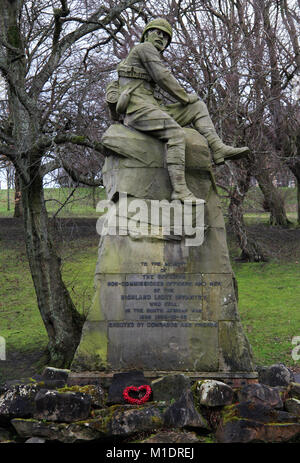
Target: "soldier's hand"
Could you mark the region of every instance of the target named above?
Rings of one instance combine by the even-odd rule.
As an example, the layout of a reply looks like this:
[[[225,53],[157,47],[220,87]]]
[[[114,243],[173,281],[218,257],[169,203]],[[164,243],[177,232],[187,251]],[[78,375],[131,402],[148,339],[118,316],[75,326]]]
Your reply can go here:
[[[189,103],[195,103],[199,98],[197,94],[193,93],[194,94],[190,94],[188,95],[189,99]]]

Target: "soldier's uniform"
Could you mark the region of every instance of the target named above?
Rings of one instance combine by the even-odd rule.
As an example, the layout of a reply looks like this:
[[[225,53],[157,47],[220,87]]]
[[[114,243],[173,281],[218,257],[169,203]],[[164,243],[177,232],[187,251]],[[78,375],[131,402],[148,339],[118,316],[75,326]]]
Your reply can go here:
[[[145,29],[142,36],[141,43],[132,48],[127,58],[118,65],[119,86],[120,92],[130,92],[130,99],[125,112],[124,124],[137,130],[145,132],[165,142],[167,147],[166,160],[174,193],[173,198],[186,199],[194,197],[186,186],[184,176],[185,150],[185,139],[182,127],[193,124],[194,128],[206,138],[212,151],[214,160],[217,164],[224,162],[224,157],[244,155],[248,148],[234,148],[225,146],[216,133],[205,103],[196,96],[187,94],[161,60],[160,53],[156,47],[149,41],[144,42],[145,32],[151,28],[160,29],[168,33],[171,41],[171,26],[164,19],[158,19],[151,22]],[[154,91],[156,84],[178,101],[174,104],[163,105],[154,95]]]
[[[124,124],[141,131],[146,132],[155,137],[167,142],[167,164],[175,163],[184,161],[185,151],[184,134],[182,128],[192,123],[199,113],[201,102],[198,101],[189,105],[189,96],[172,75],[162,62],[160,55],[152,43],[146,42],[137,45],[133,47],[128,56],[118,67],[120,91],[122,91],[137,83],[138,78],[140,82],[140,86],[132,91],[124,122]],[[160,100],[154,98],[154,92],[156,84],[178,100],[178,103],[166,105],[161,104]],[[175,145],[177,149],[171,149]]]

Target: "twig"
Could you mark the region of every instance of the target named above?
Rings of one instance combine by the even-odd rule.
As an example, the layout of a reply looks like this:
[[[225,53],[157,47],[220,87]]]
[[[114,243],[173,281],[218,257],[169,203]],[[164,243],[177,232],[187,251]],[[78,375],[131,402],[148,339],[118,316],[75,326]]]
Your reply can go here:
[[[61,206],[56,212],[53,216],[52,218],[55,219],[56,217],[66,204],[73,195],[75,192],[79,184],[79,182],[78,182],[74,189],[72,191],[69,195],[65,201]]]

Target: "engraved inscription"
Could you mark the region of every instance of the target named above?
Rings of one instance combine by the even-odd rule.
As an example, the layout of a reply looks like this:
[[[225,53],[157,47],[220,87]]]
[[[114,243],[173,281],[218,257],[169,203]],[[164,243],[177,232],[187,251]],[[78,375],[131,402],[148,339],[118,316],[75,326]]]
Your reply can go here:
[[[120,294],[118,296],[122,309],[123,314],[119,319],[126,321],[137,321],[141,322],[160,321],[188,322],[206,320],[210,319],[203,316],[204,310],[208,303],[210,293],[214,288],[223,286],[220,280],[218,281],[215,275],[210,279],[201,274],[162,273],[160,274],[127,274],[124,279],[116,281],[110,280],[106,282],[111,291],[118,291]],[[151,262],[151,265],[161,265],[161,262]]]

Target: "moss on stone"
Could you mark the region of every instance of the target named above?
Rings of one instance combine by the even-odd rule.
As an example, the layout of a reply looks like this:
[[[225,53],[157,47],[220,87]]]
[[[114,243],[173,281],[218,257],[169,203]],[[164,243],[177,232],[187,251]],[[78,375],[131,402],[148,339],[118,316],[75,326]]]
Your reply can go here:
[[[106,434],[109,433],[109,426],[115,414],[118,412],[124,411],[124,407],[120,405],[114,405],[110,407],[109,407],[100,411],[103,412],[99,414],[97,418],[93,424],[93,427],[97,430]]]
[[[215,443],[217,442],[215,436],[211,434],[206,436],[203,438],[202,436],[201,441],[201,443],[205,443],[210,444]]]
[[[103,321],[104,319],[103,314],[101,309],[100,298],[100,288],[101,286],[98,282],[96,289],[89,312],[88,317],[89,321]]]
[[[81,370],[87,370],[91,371],[104,370],[107,368],[107,335],[104,329],[104,326],[99,328],[99,322],[89,322],[91,323],[86,323],[80,344],[75,355],[72,365],[72,371]]]
[[[61,393],[70,392],[77,392],[89,394],[91,395],[95,393],[95,387],[94,385],[90,385],[82,386],[75,385],[73,386],[64,386],[63,388],[59,388],[58,387],[57,392]]]
[[[45,385],[45,381],[41,381],[36,384],[36,385],[41,388],[43,388]]]
[[[37,423],[41,421],[33,418],[14,418],[13,421],[20,421],[33,422],[37,422]]]
[[[85,136],[73,135],[72,138],[72,142],[74,143],[81,144],[85,142],[86,141],[86,137]]]
[[[219,339],[221,355],[220,360],[220,367],[226,371],[254,371],[254,368],[252,354],[252,350],[248,340],[243,330],[241,323],[236,321],[219,321]]]
[[[193,396],[193,400],[196,411],[200,414],[201,414],[201,407],[198,398],[198,390],[201,385],[205,380],[198,380],[192,385],[191,390]]]
[[[233,404],[231,405],[225,406],[222,411],[222,421],[223,427],[227,423],[231,421],[237,420],[241,420],[240,419],[238,415],[238,411],[235,404]]]
[[[163,422],[162,418],[160,418],[156,416],[152,416],[151,421],[152,419],[153,424],[156,426],[162,426]]]

